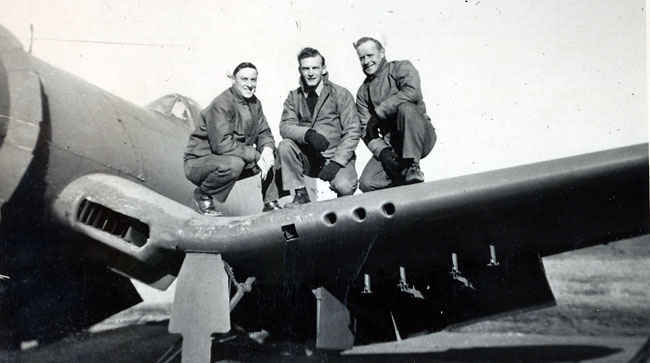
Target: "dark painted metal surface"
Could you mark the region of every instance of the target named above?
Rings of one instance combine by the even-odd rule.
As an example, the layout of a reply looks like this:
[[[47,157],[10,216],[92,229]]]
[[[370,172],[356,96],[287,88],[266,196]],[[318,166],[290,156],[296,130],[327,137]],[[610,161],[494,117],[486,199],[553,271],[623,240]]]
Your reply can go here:
[[[370,244],[375,243],[369,256],[378,266],[394,261],[427,265],[449,266],[449,251],[456,251],[464,264],[463,256],[489,263],[489,243],[504,253],[513,248],[524,248],[546,255],[647,233],[648,229],[647,144],[628,147],[434,182],[402,187],[308,204],[297,210],[289,209],[269,213],[238,217],[211,218],[198,215],[138,184],[110,175],[93,175],[78,179],[61,194],[59,210],[68,210],[68,224],[85,231],[71,216],[75,215],[75,196],[87,195],[100,203],[150,224],[151,235],[148,243],[135,251],[143,257],[155,249],[179,250],[223,254],[248,273],[264,276],[280,268],[286,246],[297,245],[301,254],[302,276],[329,276],[333,266],[319,263],[324,257],[345,266],[362,257]]]
[[[427,327],[433,329],[511,310],[519,310],[554,303],[538,256],[648,233],[647,199],[647,145],[629,147],[484,173],[309,204],[297,210],[286,210],[249,216],[216,218],[204,217],[140,185],[115,176],[99,174],[89,175],[74,181],[60,194],[56,211],[70,211],[59,216],[72,227],[115,249],[119,249],[146,263],[158,261],[165,252],[178,250],[206,253],[221,253],[236,269],[240,277],[256,276],[261,284],[273,286],[272,291],[281,290],[287,282],[304,290],[325,286],[341,300],[348,302],[362,289],[360,275],[367,272],[384,292],[380,300],[410,303],[385,287],[397,285],[399,267],[404,265],[411,279],[430,301],[436,299],[445,316]],[[127,214],[150,225],[148,243],[139,247],[75,220],[78,196],[84,196],[118,212]],[[452,253],[456,253],[461,272],[477,289],[458,289],[448,281]],[[496,258],[503,265],[498,269],[485,268],[491,262],[490,245],[495,246]],[[404,326],[411,326],[415,317],[408,313],[398,317]],[[357,314],[376,304],[357,302]],[[431,307],[420,307],[420,316],[433,317]],[[381,302],[375,310],[377,316],[390,307]],[[436,292],[424,292],[428,285]]]

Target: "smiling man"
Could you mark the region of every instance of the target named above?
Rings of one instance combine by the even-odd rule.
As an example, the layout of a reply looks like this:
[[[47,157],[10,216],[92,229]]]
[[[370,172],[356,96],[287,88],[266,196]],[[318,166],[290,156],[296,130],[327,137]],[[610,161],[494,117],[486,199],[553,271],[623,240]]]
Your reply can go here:
[[[419,73],[408,60],[386,62],[385,51],[381,43],[372,37],[361,37],[354,45],[366,78],[358,90],[356,102],[359,116],[362,126],[362,138],[373,155],[363,170],[360,180],[360,189],[365,192],[394,186],[424,182],[424,177],[418,162],[430,153],[436,141],[435,131],[427,114],[421,90]]]
[[[216,216],[220,215],[218,204],[224,202],[237,180],[261,172],[262,180],[262,189],[265,211],[280,209],[277,202],[279,187],[276,182],[275,157],[275,143],[260,102],[255,96],[258,75],[257,68],[252,63],[244,62],[235,67],[232,76],[232,86],[215,98],[208,107],[201,111],[197,126],[191,135],[184,156],[184,169],[187,178],[198,187],[194,191],[195,203],[199,211],[204,214]]]
[[[325,59],[315,48],[303,48],[298,55],[300,86],[290,92],[284,104],[280,125],[280,132],[283,139],[277,148],[282,167],[282,184],[285,189],[294,191],[294,200],[286,206],[290,207],[310,202],[305,186],[304,175],[317,177],[330,183],[330,188],[339,196],[350,195],[354,193],[357,187],[357,174],[355,168],[355,152],[360,136],[360,124],[352,95],[348,90],[328,80]]]

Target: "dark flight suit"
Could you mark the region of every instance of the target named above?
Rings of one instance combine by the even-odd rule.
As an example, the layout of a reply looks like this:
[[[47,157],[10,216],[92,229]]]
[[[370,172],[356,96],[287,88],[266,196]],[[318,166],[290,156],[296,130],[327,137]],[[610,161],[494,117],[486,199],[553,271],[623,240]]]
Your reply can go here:
[[[329,159],[342,166],[330,184],[330,188],[340,196],[353,194],[357,187],[357,175],[355,167],[356,156],[354,152],[358,144],[361,131],[360,125],[353,98],[350,92],[323,77],[321,90],[312,115],[307,104],[306,97],[302,87],[292,90],[285,101],[280,126],[280,133],[283,138],[278,147],[278,155],[281,161],[282,171],[282,187],[287,190],[293,190],[304,187],[304,175],[315,177]],[[325,137],[329,143],[327,150],[320,152],[315,151],[310,148],[305,140],[305,133],[311,128]]]
[[[422,96],[419,74],[413,65],[408,61],[394,61],[388,62],[384,60],[375,74],[368,76],[358,90],[356,102],[364,137],[364,141],[373,155],[363,170],[360,180],[360,189],[365,192],[393,186],[393,182],[385,171],[379,159],[379,155],[384,148],[391,147],[403,159],[413,159],[416,163],[428,155],[436,142],[436,135],[430,119],[426,113],[426,109]],[[369,132],[368,127],[374,127],[378,130],[378,137],[369,140],[365,136]],[[371,115],[377,117],[381,122],[377,125],[368,125]]]
[[[212,196],[219,202],[224,202],[238,179],[260,173],[256,163],[264,146],[275,150],[274,139],[263,112],[260,101],[254,96],[249,99],[242,97],[232,86],[218,96],[201,112],[197,127],[190,136],[184,157],[184,168],[186,177],[199,188],[202,193]],[[278,200],[278,187],[275,181],[276,169],[271,167],[262,187],[264,202]]]

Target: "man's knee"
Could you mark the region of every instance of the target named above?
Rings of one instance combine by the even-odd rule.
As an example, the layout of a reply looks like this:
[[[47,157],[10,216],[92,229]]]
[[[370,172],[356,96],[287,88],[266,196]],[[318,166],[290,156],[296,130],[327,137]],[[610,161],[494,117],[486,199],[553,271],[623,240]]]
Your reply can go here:
[[[342,196],[351,195],[355,192],[358,184],[357,180],[352,178],[340,178],[334,180],[331,185],[331,188],[336,192],[338,196]]]
[[[277,149],[278,155],[281,157],[291,155],[296,153],[296,150],[298,150],[298,146],[296,142],[290,139],[284,139],[280,141],[280,142]]]
[[[193,183],[195,185],[199,185],[201,182],[200,178],[198,178],[195,174],[194,169],[192,166],[192,160],[187,160],[185,161],[184,162],[184,173],[186,177],[186,179]]]
[[[360,179],[359,180],[359,189],[364,193],[372,191],[379,189],[375,180],[371,177],[367,175],[362,175]]]
[[[241,174],[246,164],[246,163],[242,158],[234,156],[226,156],[221,158],[220,162],[216,164],[215,173],[224,177],[229,177],[233,179],[237,179]]]
[[[420,111],[416,105],[410,102],[404,102],[399,105],[398,104],[397,111],[398,115],[404,117],[408,118],[413,117],[421,117],[422,112]]]
[[[200,186],[206,183],[210,184],[217,180],[227,180],[238,177],[241,173],[245,164],[242,158],[231,156],[213,155],[209,155],[204,157],[185,161],[184,166],[185,177],[194,184]]]
[[[423,111],[414,104],[409,102],[404,102],[398,106],[397,112],[398,128],[404,130],[409,129],[418,132],[420,132],[415,130],[423,130],[429,127],[431,123],[428,117],[423,112]]]
[[[359,188],[361,191],[365,193],[373,190],[370,183],[367,182],[369,181],[362,179],[360,179],[359,184]]]

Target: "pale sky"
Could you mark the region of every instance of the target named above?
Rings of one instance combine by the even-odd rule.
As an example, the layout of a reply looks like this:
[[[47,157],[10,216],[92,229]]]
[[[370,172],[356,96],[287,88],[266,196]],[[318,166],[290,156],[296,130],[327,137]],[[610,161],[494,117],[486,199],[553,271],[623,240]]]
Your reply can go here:
[[[225,74],[241,61],[252,61],[260,70],[257,93],[276,135],[282,104],[289,90],[296,87],[298,78],[296,55],[302,46],[314,46],[326,56],[330,79],[355,93],[364,78],[351,42],[363,35],[372,35],[384,42],[388,59],[410,59],[421,74],[425,102],[440,139],[431,155],[422,162],[427,181],[648,141],[645,41],[645,1],[581,0],[436,1],[431,3],[402,1],[161,1],[49,1],[27,0],[3,6],[0,23],[10,29],[28,48],[30,23],[35,27],[34,55],[141,106],[165,94],[175,92],[190,96],[204,106],[230,84]],[[357,169],[361,169],[369,156],[364,145],[359,143]]]

